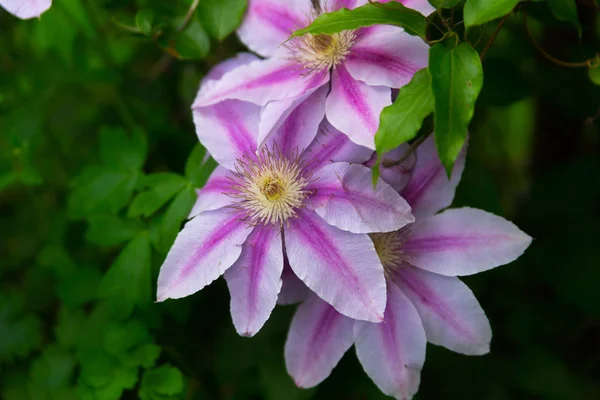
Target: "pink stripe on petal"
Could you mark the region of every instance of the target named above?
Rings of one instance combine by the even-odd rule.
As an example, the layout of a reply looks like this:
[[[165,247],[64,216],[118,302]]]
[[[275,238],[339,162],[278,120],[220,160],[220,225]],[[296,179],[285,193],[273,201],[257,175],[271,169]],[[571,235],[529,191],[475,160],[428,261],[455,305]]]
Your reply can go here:
[[[200,142],[204,145],[219,164],[228,169],[233,169],[236,161],[244,155],[253,154],[256,150],[256,139],[260,115],[260,107],[253,104],[236,100],[228,100],[221,103],[206,107],[198,107],[193,109],[193,117],[196,128],[196,132]]]
[[[308,188],[314,192],[310,199],[310,206],[327,222],[343,230],[358,233],[387,232],[395,231],[414,221],[408,203],[390,186],[381,180],[373,187],[371,170],[365,166],[345,163],[335,163],[326,166],[321,169],[313,176],[315,180]]]
[[[283,259],[282,240],[279,227],[266,227],[261,225],[256,227],[244,243],[240,257],[224,274],[231,296],[231,312],[233,321],[238,333],[243,336],[252,336],[257,333],[269,317],[276,303],[282,284],[281,276],[283,268]]]
[[[367,161],[373,153],[371,149],[357,145],[348,139],[348,137],[336,129],[325,119],[321,124],[318,134],[310,145],[301,156],[302,160],[306,163],[307,167],[316,171],[330,163],[342,161],[353,163],[361,163]]]
[[[444,208],[448,207],[453,201],[456,189],[461,178],[465,163],[466,151],[466,144],[458,157],[453,168],[451,180],[449,180],[437,152],[434,135],[430,135],[417,149],[417,159],[412,177],[406,186],[400,193],[412,207],[412,212],[417,221],[434,214]]]
[[[396,282],[402,290],[415,306],[419,313],[424,325],[428,341],[434,344],[444,346],[454,351],[469,355],[480,355],[488,352],[492,335],[491,328],[484,312],[470,289],[456,277],[448,277],[421,270],[411,266],[407,266],[398,271]]]
[[[383,269],[371,240],[366,234],[355,234],[342,231],[325,223],[317,214],[309,210],[297,210],[299,219],[291,220],[284,233],[286,250],[291,267],[295,273],[309,288],[343,314],[351,318],[372,321],[380,321],[383,317],[383,310],[385,306],[385,280],[383,274]]]
[[[231,204],[232,198],[225,194],[231,189],[231,180],[226,177],[230,171],[220,166],[217,166],[202,189],[198,189],[197,192],[198,198],[192,209],[188,218],[192,218],[204,211],[214,210]]]
[[[340,314],[331,306],[312,293],[305,302],[300,305],[292,321],[285,346],[285,359],[288,372],[294,380],[297,386],[307,388],[315,386],[327,378],[344,354],[353,344],[353,332],[354,320]]]
[[[474,274],[509,263],[520,257],[531,242],[531,237],[520,230],[512,223],[503,218],[484,211],[465,207],[458,209],[451,209],[426,219],[412,227],[408,240],[404,246],[404,250],[411,255],[410,262],[417,267],[446,276],[458,276]]]
[[[181,298],[197,292],[223,274],[238,258],[241,252],[241,247],[252,229],[235,214],[226,208],[202,213],[187,223],[177,237],[166,258],[160,270],[158,281],[157,301],[162,301],[168,298]]]
[[[12,14],[21,19],[29,19],[38,17],[50,8],[53,0],[0,0],[0,5]]]
[[[355,326],[356,346],[357,356],[365,371],[383,393],[398,399],[410,399],[418,390],[420,382],[420,373],[425,360],[426,340],[425,333],[419,316],[415,308],[397,286],[390,284],[388,288],[388,302],[385,312],[385,318],[383,322],[376,324],[365,322],[357,322]]]
[[[336,66],[332,74],[332,81],[331,92],[327,98],[326,109],[326,115],[331,124],[350,138],[355,143],[373,149],[375,148],[374,137],[379,125],[379,116],[383,108],[391,104],[391,88],[379,86],[370,86],[363,82],[355,80],[349,73],[344,64]]]

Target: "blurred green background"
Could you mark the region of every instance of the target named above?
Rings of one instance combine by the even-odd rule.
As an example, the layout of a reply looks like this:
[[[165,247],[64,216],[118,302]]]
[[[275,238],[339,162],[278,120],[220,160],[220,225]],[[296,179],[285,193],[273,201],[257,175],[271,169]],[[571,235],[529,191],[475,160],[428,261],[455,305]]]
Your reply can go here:
[[[278,307],[261,332],[252,339],[238,337],[230,320],[228,291],[222,279],[189,298],[154,304],[154,288],[159,266],[194,201],[194,188],[201,186],[215,165],[198,144],[189,109],[203,75],[216,63],[244,49],[233,33],[243,15],[245,0],[201,0],[197,11],[183,24],[191,0],[55,0],[52,8],[38,20],[20,21],[0,9],[0,398],[7,400],[36,399],[375,399],[384,397],[364,373],[351,349],[326,382],[312,390],[297,390],[284,369],[283,344],[294,306]],[[557,66],[539,56],[525,32],[520,14],[511,16],[484,59],[484,85],[471,126],[468,162],[455,203],[484,209],[509,218],[535,239],[531,247],[517,262],[465,279],[486,310],[494,332],[491,354],[469,358],[429,344],[418,399],[600,399],[600,91],[598,71]],[[600,47],[600,20],[594,0],[579,3],[582,40],[570,25],[553,19],[545,3],[527,4],[533,36],[548,53],[562,60],[579,61],[592,57]],[[494,30],[494,23],[468,34],[479,52]]]

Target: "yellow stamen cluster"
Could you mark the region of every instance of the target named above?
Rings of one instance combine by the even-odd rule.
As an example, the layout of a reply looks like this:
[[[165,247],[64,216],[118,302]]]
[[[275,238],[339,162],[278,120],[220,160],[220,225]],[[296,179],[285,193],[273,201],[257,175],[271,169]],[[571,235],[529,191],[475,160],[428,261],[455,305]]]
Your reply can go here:
[[[244,211],[247,219],[252,224],[283,224],[287,219],[298,217],[295,210],[302,206],[303,201],[309,193],[305,188],[310,181],[303,171],[303,165],[298,159],[297,155],[287,156],[277,149],[274,152],[265,147],[257,156],[247,157],[238,161],[232,176],[232,189],[230,195],[236,199],[234,206]]]
[[[409,226],[397,231],[388,233],[375,233],[369,234],[379,258],[384,268],[384,274],[388,280],[393,280],[395,272],[406,262],[409,260],[411,255],[403,250],[403,246],[406,241]]]
[[[293,54],[292,58],[305,68],[314,71],[321,71],[334,68],[345,59],[355,41],[355,33],[349,29],[338,33],[330,34],[319,34],[315,35],[307,34],[294,39],[291,43],[290,47]]]

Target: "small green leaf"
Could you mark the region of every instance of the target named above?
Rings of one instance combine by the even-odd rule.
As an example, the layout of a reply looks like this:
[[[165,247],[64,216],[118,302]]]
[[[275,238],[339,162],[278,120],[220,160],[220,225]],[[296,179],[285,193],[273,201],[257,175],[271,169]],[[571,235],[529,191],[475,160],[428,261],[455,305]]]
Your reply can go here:
[[[548,7],[555,18],[561,21],[564,21],[572,24],[576,29],[580,38],[581,38],[582,32],[581,26],[578,18],[577,7],[575,0],[547,0]]]
[[[90,267],[78,267],[73,273],[68,276],[63,278],[58,284],[56,290],[58,296],[66,306],[76,307],[82,305],[95,299],[97,295],[98,289],[102,275],[98,269]]]
[[[75,361],[69,353],[55,346],[51,346],[46,348],[40,357],[35,359],[31,367],[29,387],[30,391],[39,395],[31,397],[42,398],[60,398],[59,394],[70,385],[75,366]],[[52,394],[56,396],[49,396]]]
[[[147,142],[144,134],[141,130],[136,130],[129,136],[123,128],[103,127],[100,131],[100,154],[103,161],[107,166],[129,170],[139,170],[143,166],[147,153]]]
[[[207,56],[210,50],[210,38],[198,20],[194,17],[189,22],[183,31],[179,32],[174,32],[172,35],[172,39],[168,39],[166,45],[166,50],[173,56],[179,59],[201,59]],[[183,18],[174,20],[177,27],[183,22]]]
[[[383,154],[416,137],[424,119],[434,111],[434,100],[433,93],[431,89],[431,77],[427,69],[422,69],[416,73],[411,81],[405,86],[400,89],[398,96],[394,103],[383,110],[380,117],[380,123],[379,128],[375,136],[376,149],[379,155]]]
[[[123,324],[112,324],[107,327],[104,342],[104,346],[107,351],[117,357],[122,364],[129,367],[134,367],[141,366],[145,368],[149,368],[153,366],[160,354],[161,348],[152,343],[152,339],[146,327],[140,322],[136,320],[130,320]]]
[[[197,144],[187,159],[185,167],[185,176],[195,188],[200,188],[204,185],[211,173],[215,169],[216,165],[214,159],[210,158],[205,149],[199,144]]]
[[[462,148],[467,135],[468,126],[473,114],[476,100],[483,84],[483,73],[480,59],[478,53],[466,42],[452,49],[448,49],[441,43],[430,48],[429,66],[432,82],[432,88],[435,100],[435,115],[434,119],[436,144],[440,158],[450,176],[455,160]]]
[[[11,361],[17,357],[24,357],[40,345],[42,337],[41,332],[42,325],[38,318],[33,315],[21,314],[23,307],[23,298],[20,296],[6,296],[0,295],[0,330],[1,334],[0,347],[0,362]]]
[[[104,298],[108,298],[115,303],[121,304],[125,307],[132,304],[135,304],[141,307],[145,307],[150,304],[152,299],[151,268],[151,250],[149,241],[146,235],[140,234],[133,239],[123,250],[111,266],[109,270],[102,280],[99,295]]]
[[[595,67],[597,68],[589,68],[588,73],[590,79],[594,84],[599,85],[600,85],[600,67]]]
[[[511,12],[520,0],[467,0],[464,9],[464,20],[466,28],[473,26],[481,25],[504,16]]]
[[[79,396],[83,400],[117,400],[122,398],[123,391],[134,387],[138,379],[138,372],[137,368],[127,367],[121,365],[117,358],[101,350],[95,350],[85,355],[82,359],[82,363],[80,375],[78,381]]]
[[[216,40],[221,41],[237,28],[241,21],[247,6],[247,0],[202,0],[199,4],[198,11],[199,17],[204,27],[212,38]]]
[[[135,18],[135,22],[137,27],[140,31],[146,35],[150,35],[152,32],[152,27],[154,19],[154,11],[147,9],[145,10],[141,10],[136,14]]]
[[[466,0],[429,0],[430,4],[437,9],[443,8],[444,9],[449,9],[454,7],[464,2]]]
[[[145,372],[142,378],[139,394],[140,399],[145,400],[149,400],[162,399],[160,400],[177,399],[184,392],[184,378],[182,374],[178,369],[168,365],[163,365],[159,367]]]
[[[135,217],[140,216],[147,217],[153,214],[168,201],[179,191],[186,185],[186,181],[179,175],[172,173],[157,173],[145,177],[141,179],[141,183],[150,186],[150,190],[140,193],[133,199],[128,212],[128,217]]]
[[[390,2],[385,4],[373,3],[369,3],[352,10],[344,9],[337,11],[320,15],[306,28],[298,30],[293,33],[292,37],[301,36],[307,34],[329,34],[378,24],[393,25],[404,28],[407,33],[426,39],[426,18],[417,11],[408,8],[397,2]]]
[[[179,193],[170,205],[164,215],[160,228],[160,234],[159,251],[165,253],[169,250],[181,228],[181,224],[189,214],[195,201],[196,201],[197,196],[193,188],[189,187]]]
[[[90,242],[102,246],[114,246],[125,242],[131,239],[144,228],[139,222],[127,220],[124,220],[116,216],[108,215],[100,215],[89,219],[89,226],[86,235],[86,239]]]

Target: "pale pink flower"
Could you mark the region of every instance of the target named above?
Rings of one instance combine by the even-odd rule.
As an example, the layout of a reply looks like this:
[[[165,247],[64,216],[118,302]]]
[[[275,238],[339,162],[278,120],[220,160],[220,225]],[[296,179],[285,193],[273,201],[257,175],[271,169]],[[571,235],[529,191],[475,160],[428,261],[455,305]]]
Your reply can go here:
[[[427,341],[466,355],[479,355],[488,353],[492,335],[490,325],[482,308],[471,291],[457,276],[470,275],[512,262],[520,256],[531,243],[531,238],[507,220],[484,211],[471,208],[451,209],[435,214],[451,204],[464,167],[464,150],[457,161],[451,179],[447,179],[445,171],[437,155],[432,136],[419,147],[412,177],[400,193],[411,204],[416,222],[395,232],[371,234],[387,279],[387,304],[383,323],[373,323],[354,320],[338,313],[335,309],[312,294],[300,305],[293,319],[285,347],[285,357],[288,371],[299,387],[312,387],[326,378],[347,350],[354,344],[360,362],[367,373],[383,393],[401,399],[410,399],[418,390]]]
[[[427,66],[428,46],[422,39],[408,34],[398,27],[390,26],[375,26],[332,34],[307,35],[287,41],[295,30],[306,27],[320,12],[337,10],[343,7],[350,9],[366,4],[368,0],[343,0],[323,1],[315,8],[309,0],[250,0],[247,13],[238,33],[242,41],[253,51],[267,59],[258,60],[225,75],[202,89],[194,104],[195,109],[215,104],[228,99],[244,100],[265,107],[260,123],[258,142],[260,146],[273,131],[277,129],[288,114],[310,97],[318,97],[330,123],[357,144],[374,149],[374,136],[378,128],[380,112],[392,102],[392,88],[400,88],[409,82],[416,71]],[[407,0],[401,2],[427,14],[434,10],[426,0]],[[328,89],[322,91],[317,90],[324,87]]]
[[[22,19],[29,19],[33,18],[38,17],[44,12],[49,9],[52,3],[52,0],[0,0],[0,6],[2,7],[12,14]]]
[[[157,296],[159,301],[192,295],[224,273],[231,295],[231,310],[234,324],[239,334],[251,336],[262,327],[275,305],[282,285],[285,257],[289,263],[285,275],[292,271],[305,285],[344,315],[360,320],[381,321],[386,302],[384,271],[368,233],[394,231],[414,221],[408,205],[394,189],[382,181],[373,189],[370,169],[360,164],[370,158],[372,151],[356,145],[324,120],[321,99],[315,96],[293,110],[260,150],[257,141],[261,106],[237,100],[227,100],[193,112],[200,141],[220,164],[200,191],[189,221],[179,234],[160,271]],[[224,73],[250,61],[251,56],[244,54],[217,67],[207,79],[217,79]]]

